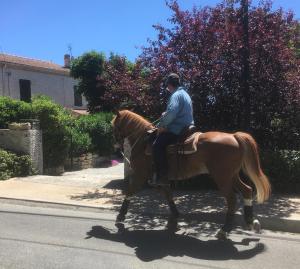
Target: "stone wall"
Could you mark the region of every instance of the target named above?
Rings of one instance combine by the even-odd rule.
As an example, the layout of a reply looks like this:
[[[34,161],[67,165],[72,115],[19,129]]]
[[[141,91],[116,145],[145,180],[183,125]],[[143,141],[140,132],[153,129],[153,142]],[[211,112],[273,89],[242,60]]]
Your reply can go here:
[[[0,129],[0,147],[4,149],[10,150],[17,153],[30,155],[34,168],[39,174],[43,174],[43,163],[42,140],[42,135],[41,130],[34,129],[24,130],[20,130]]]
[[[66,170],[80,170],[89,168],[100,167],[106,162],[109,161],[109,157],[99,156],[96,154],[88,153],[80,156],[66,159],[65,163],[64,164]]]

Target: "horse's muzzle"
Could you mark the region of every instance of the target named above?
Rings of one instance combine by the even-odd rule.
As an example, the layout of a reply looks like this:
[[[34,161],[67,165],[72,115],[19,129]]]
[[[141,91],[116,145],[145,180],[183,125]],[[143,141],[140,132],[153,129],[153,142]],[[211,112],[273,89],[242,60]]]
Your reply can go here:
[[[122,145],[119,143],[115,143],[113,146],[115,151],[120,150],[122,149]]]

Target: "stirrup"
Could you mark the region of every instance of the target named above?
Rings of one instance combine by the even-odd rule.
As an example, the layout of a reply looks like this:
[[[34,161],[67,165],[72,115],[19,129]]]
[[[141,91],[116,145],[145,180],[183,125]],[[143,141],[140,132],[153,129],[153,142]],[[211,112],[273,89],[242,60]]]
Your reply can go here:
[[[155,187],[169,187],[170,185],[171,184],[167,182],[163,182],[157,181],[157,177],[155,174],[152,179],[150,179],[147,181],[150,186]]]
[[[148,184],[153,187],[170,187],[170,183],[158,182],[153,182],[153,180],[148,180]]]

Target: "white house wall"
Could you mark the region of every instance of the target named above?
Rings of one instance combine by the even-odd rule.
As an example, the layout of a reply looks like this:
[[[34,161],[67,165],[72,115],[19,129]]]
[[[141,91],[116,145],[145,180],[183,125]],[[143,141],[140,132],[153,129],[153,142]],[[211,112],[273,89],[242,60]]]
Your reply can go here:
[[[66,107],[71,108],[76,108],[74,105],[74,85],[78,84],[73,78],[64,75],[47,73],[36,71],[24,70],[18,69],[14,67],[10,67],[0,66],[0,95],[9,96],[15,99],[20,99],[20,91],[19,80],[22,79],[31,80],[31,95],[33,96],[39,94],[50,96],[54,101]],[[87,101],[83,100],[83,106],[79,108],[86,108],[86,102]]]

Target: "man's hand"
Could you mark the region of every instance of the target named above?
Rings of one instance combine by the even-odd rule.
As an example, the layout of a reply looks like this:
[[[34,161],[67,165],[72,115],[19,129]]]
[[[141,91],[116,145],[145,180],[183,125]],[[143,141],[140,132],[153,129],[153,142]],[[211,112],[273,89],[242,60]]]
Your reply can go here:
[[[165,128],[160,127],[159,129],[158,127],[157,134],[158,135],[162,133],[167,131],[167,129]]]

